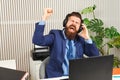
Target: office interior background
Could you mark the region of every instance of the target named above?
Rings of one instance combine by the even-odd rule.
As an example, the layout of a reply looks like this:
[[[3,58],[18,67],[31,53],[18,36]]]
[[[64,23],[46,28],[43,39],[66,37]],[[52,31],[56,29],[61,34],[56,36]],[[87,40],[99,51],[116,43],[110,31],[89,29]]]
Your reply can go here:
[[[45,34],[50,33],[48,32],[52,29],[63,29],[62,24],[64,17],[65,19],[66,14],[73,11],[77,11],[79,12],[84,8],[89,6],[93,6],[95,4],[97,7],[95,11],[96,16],[101,19],[102,19],[106,26],[115,26],[120,33],[120,0],[0,0],[0,60],[9,60],[14,59],[16,62],[16,68],[19,70],[21,70],[29,72],[30,64],[31,51],[34,47],[34,45],[32,43],[32,36],[34,31],[35,25],[35,23],[41,20],[41,15],[42,17],[44,8],[48,7],[53,8],[53,15],[48,19],[47,22],[44,35]],[[110,54],[115,53],[115,55],[120,56],[120,49],[113,49]],[[84,19],[84,17],[88,16],[90,15],[82,15]]]

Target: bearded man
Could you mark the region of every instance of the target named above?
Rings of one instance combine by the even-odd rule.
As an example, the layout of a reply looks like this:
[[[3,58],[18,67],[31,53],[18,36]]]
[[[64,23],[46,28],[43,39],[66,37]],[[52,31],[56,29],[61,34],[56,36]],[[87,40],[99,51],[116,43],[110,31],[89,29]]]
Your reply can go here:
[[[45,22],[48,18],[50,16],[53,14],[53,10],[50,8],[46,8],[44,11],[44,15],[42,17],[42,21],[38,22],[35,26],[35,30],[33,36],[33,42],[35,45],[44,46],[49,46],[50,54],[50,58],[48,63],[46,67],[46,74],[45,78],[59,77],[64,76],[68,76],[69,74],[69,61],[70,59],[74,59],[83,58],[83,54],[84,54],[90,57],[93,56],[99,56],[99,52],[96,46],[89,36],[87,28],[83,23],[81,15],[79,12],[74,12],[67,14],[65,19],[63,21],[63,30],[51,30],[48,35],[43,35],[45,26]]]

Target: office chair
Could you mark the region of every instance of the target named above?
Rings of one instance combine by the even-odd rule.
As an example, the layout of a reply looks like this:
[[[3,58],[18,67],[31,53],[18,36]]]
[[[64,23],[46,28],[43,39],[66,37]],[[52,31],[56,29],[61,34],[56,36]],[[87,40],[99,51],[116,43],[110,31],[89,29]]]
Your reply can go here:
[[[45,68],[49,61],[49,57],[50,59],[49,55],[48,57],[44,59],[40,66],[39,73],[39,77],[40,79],[44,79],[45,77],[45,71],[46,73],[45,69],[47,68]]]

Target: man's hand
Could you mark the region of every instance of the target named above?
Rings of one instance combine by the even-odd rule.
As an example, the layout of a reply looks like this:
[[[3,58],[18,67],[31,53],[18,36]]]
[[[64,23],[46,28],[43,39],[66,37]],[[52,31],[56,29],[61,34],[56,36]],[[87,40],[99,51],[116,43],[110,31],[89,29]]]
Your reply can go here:
[[[79,35],[85,39],[86,40],[90,39],[88,32],[88,30],[85,24],[82,24],[83,29],[82,30],[80,33],[77,34]]]
[[[51,8],[45,8],[44,11],[44,15],[42,16],[42,20],[47,20],[49,16],[51,16],[53,13],[53,9]]]

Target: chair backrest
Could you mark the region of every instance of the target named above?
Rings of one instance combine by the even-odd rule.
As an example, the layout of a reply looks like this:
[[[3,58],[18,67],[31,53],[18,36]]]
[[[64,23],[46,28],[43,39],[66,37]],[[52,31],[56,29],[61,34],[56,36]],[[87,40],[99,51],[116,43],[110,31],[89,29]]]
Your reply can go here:
[[[39,73],[39,77],[40,79],[44,79],[45,77],[45,73],[46,65],[48,64],[49,60],[50,57],[48,55],[48,57],[44,59],[40,66]]]

